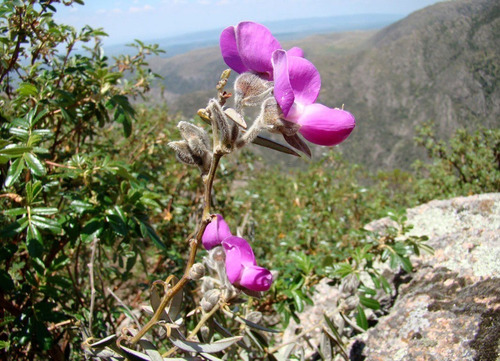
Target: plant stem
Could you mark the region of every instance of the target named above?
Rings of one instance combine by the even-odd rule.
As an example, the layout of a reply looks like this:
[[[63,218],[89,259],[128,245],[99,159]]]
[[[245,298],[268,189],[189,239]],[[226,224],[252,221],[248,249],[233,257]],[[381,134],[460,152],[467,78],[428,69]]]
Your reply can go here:
[[[200,221],[194,238],[188,238],[189,246],[190,246],[189,255],[185,271],[182,277],[164,296],[159,306],[150,320],[130,341],[131,344],[136,344],[144,335],[151,328],[159,321],[162,313],[173,297],[176,294],[182,289],[189,280],[189,273],[191,268],[195,261],[198,245],[204,232],[206,227],[211,222],[210,211],[212,188],[215,174],[221,158],[225,154],[216,147],[211,164],[210,169],[205,181],[204,200],[203,214]]]

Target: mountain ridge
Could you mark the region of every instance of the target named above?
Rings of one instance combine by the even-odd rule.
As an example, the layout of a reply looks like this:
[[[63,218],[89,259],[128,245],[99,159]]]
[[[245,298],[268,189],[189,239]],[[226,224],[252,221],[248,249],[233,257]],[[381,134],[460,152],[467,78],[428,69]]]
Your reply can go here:
[[[498,85],[500,70],[496,59],[500,59],[500,4],[493,0],[456,0],[436,4],[418,11],[378,31],[315,35],[290,44],[283,42],[285,48],[295,45],[303,48],[307,57],[316,65],[322,77],[322,90],[318,101],[330,107],[344,107],[356,116],[357,126],[350,138],[340,146],[349,160],[360,163],[373,170],[399,168],[408,169],[415,159],[424,157],[423,151],[416,148],[413,141],[414,127],[428,120],[435,120],[439,137],[445,139],[460,127],[473,128],[478,125],[494,127],[499,125],[500,95]],[[167,100],[173,110],[182,110],[188,116],[192,116],[213,94],[212,90],[221,71],[226,68],[217,48],[206,48],[152,64],[153,70],[165,76]],[[317,154],[324,150],[320,147],[314,147]]]

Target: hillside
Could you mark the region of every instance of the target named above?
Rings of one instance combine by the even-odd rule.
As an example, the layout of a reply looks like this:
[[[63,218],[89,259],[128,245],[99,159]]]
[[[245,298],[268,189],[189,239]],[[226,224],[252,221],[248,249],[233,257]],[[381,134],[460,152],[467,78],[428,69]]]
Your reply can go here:
[[[500,57],[500,4],[494,0],[459,0],[439,3],[419,11],[379,31],[342,33],[314,36],[292,43],[304,48],[307,56],[318,68],[322,76],[323,86],[319,101],[330,106],[344,106],[357,117],[357,128],[342,147],[349,159],[366,165],[373,169],[401,167],[407,169],[413,160],[423,155],[413,145],[414,126],[428,120],[435,120],[441,137],[445,138],[460,126],[474,126],[479,123],[492,127],[497,126],[500,109],[498,82],[500,77],[497,61]],[[153,59],[153,70],[165,76],[166,98],[172,110],[181,110],[189,117],[213,94],[210,90],[224,67],[218,48],[205,48],[168,59]],[[283,41],[283,47],[292,46]],[[323,151],[316,146],[317,153]]]

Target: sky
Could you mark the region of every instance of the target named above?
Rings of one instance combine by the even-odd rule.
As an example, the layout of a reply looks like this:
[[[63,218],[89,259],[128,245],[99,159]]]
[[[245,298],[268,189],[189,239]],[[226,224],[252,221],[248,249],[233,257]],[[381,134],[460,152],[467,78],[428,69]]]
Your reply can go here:
[[[396,14],[405,15],[439,1],[436,0],[85,0],[85,6],[75,4],[69,7],[59,5],[55,17],[58,22],[81,28],[85,25],[104,28],[110,37],[104,42],[109,45],[130,42],[135,38],[145,41],[165,38],[204,30],[221,29],[244,20],[263,22],[292,19],[360,14]]]

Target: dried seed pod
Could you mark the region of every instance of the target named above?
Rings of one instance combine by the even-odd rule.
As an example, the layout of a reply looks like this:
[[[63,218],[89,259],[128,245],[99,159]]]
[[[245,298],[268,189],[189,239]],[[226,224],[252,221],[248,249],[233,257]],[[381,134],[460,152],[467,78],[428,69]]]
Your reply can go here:
[[[194,263],[189,272],[189,278],[193,280],[198,280],[202,278],[205,274],[205,267],[200,263]]]

